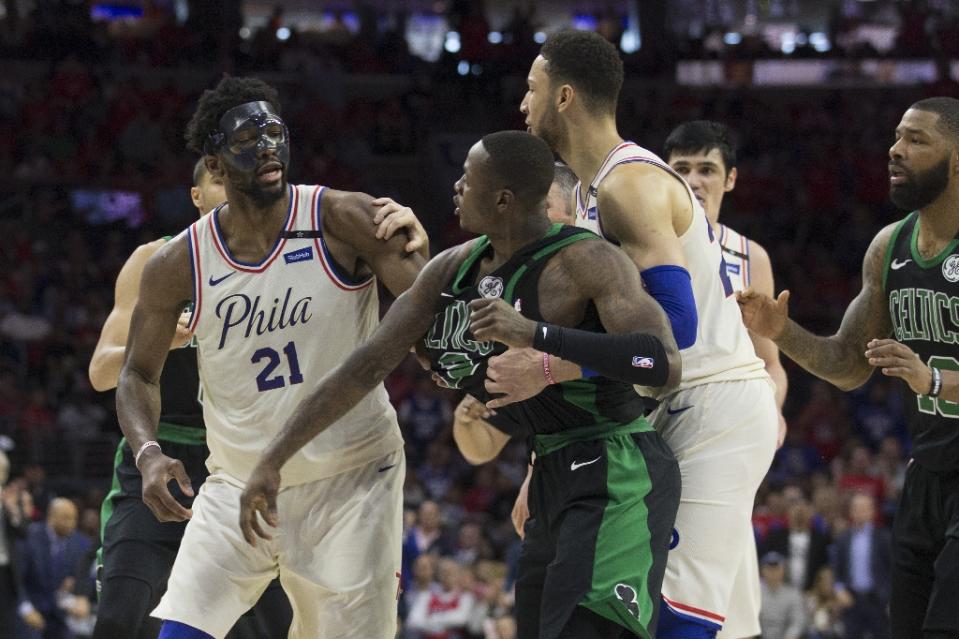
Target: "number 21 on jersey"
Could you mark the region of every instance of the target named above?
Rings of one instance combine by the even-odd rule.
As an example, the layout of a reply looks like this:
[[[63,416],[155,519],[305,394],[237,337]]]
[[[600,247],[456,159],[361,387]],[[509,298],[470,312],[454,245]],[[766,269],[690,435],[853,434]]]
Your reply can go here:
[[[281,365],[282,359],[281,354],[271,347],[264,347],[255,351],[251,358],[251,363],[256,364],[266,359],[266,363],[256,377],[258,391],[262,392],[284,387],[287,383],[282,373],[274,375],[274,371]],[[290,341],[281,351],[286,357],[289,373],[289,385],[302,383],[304,378],[300,370],[294,341]]]

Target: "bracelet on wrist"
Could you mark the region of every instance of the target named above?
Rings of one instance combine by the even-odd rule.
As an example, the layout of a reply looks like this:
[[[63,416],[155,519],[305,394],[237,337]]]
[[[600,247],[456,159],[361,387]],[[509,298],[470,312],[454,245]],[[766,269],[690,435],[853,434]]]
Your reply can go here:
[[[549,363],[549,353],[543,353],[543,363],[544,375],[546,379],[548,385],[554,385],[558,383],[553,376],[551,370]]]
[[[162,451],[159,443],[154,440],[150,440],[141,445],[137,451],[134,456],[134,462],[135,466],[139,469],[139,460],[144,452],[151,447],[156,447]]]
[[[942,389],[942,375],[940,370],[935,367],[930,367],[932,377],[931,380],[931,387],[927,397],[937,397],[940,393]]]

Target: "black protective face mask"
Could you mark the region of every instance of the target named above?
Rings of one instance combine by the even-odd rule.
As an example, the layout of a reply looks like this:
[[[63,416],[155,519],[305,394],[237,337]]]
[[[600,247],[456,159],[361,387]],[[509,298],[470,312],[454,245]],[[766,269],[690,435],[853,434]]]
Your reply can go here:
[[[205,152],[212,155],[222,152],[225,161],[238,171],[250,174],[256,170],[258,153],[267,149],[274,149],[277,159],[286,167],[289,162],[289,139],[287,127],[270,102],[256,101],[237,106],[229,110],[221,117],[217,130],[210,134],[204,148]]]

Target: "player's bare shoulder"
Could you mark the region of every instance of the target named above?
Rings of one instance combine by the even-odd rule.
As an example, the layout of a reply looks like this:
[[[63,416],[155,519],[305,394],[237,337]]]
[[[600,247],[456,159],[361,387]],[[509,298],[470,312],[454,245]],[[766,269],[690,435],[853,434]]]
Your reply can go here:
[[[866,252],[863,263],[863,276],[864,280],[871,280],[877,282],[882,282],[886,256],[896,229],[899,225],[901,221],[898,221],[887,225],[878,232],[871,242]]]
[[[189,234],[182,233],[178,236],[158,247],[145,263],[140,283],[140,293],[139,297],[141,305],[158,305],[164,307],[183,303],[192,300],[193,286],[189,249]]]

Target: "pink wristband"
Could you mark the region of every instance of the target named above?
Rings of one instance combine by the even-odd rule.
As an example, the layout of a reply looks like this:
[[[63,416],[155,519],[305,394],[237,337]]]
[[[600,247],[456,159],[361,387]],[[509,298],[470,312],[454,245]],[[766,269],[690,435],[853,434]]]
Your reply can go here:
[[[548,385],[554,385],[558,383],[553,376],[549,364],[549,353],[543,353],[543,366],[545,378]]]

